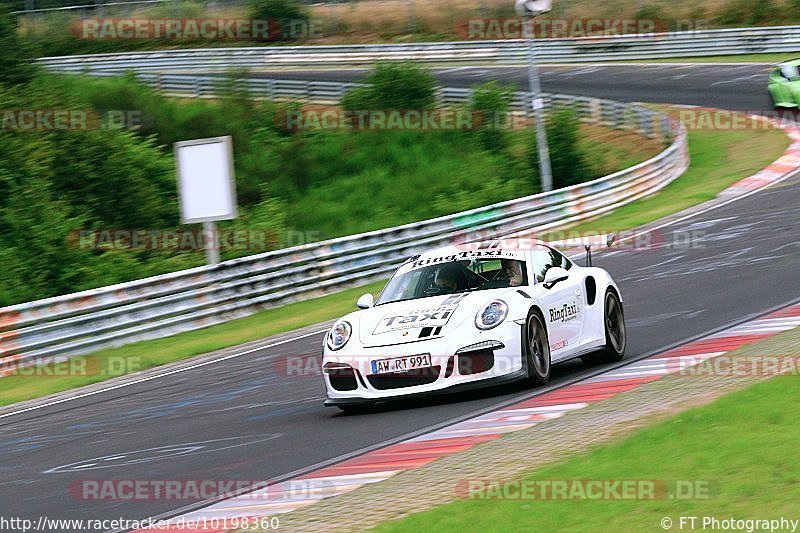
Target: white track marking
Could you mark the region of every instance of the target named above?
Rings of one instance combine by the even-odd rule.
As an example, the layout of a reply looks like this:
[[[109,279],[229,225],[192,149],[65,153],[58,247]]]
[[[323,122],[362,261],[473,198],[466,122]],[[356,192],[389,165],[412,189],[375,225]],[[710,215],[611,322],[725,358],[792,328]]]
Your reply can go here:
[[[435,71],[439,74],[446,74],[463,71],[464,70],[469,68],[471,67],[467,67],[463,66],[462,67],[458,67],[450,68],[443,70],[437,70]]]
[[[774,186],[795,176],[798,172],[794,171],[770,183],[764,185],[758,188],[738,196],[732,198],[721,203],[710,206],[707,208],[697,212],[688,214],[685,216],[622,238],[618,242],[623,242],[681,222],[730,204],[748,197],[752,195]]]
[[[760,73],[758,74],[754,74],[752,75],[739,77],[728,80],[720,81],[712,83],[709,87],[713,87],[721,85],[735,83],[761,77],[765,74]]]

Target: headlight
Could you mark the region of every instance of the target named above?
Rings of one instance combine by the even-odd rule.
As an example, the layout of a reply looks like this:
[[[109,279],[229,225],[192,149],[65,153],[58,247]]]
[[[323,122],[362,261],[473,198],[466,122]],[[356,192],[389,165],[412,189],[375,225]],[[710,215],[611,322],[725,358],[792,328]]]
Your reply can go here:
[[[482,330],[486,330],[491,329],[501,324],[505,319],[508,313],[508,306],[503,300],[494,300],[476,314],[475,323],[476,327]]]
[[[348,322],[344,321],[334,324],[334,326],[329,332],[327,336],[327,344],[328,348],[334,351],[341,349],[348,341],[352,332],[352,327]]]

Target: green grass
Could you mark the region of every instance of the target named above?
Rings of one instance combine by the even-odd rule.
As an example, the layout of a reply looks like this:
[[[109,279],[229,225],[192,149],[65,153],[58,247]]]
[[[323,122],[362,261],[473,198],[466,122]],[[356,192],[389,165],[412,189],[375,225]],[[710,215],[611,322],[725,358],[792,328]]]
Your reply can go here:
[[[577,229],[616,231],[632,228],[712,198],[729,185],[761,169],[779,157],[789,143],[783,132],[771,130],[755,131],[691,131],[689,137],[692,164],[688,172],[657,195],[622,208],[611,215],[583,224]],[[335,318],[353,310],[355,299],[364,292],[378,293],[383,283],[374,284],[266,311],[227,323],[162,339],[141,342],[87,356],[90,366],[104,368],[110,357],[130,360],[131,371],[157,366]],[[108,379],[105,375],[50,377],[11,376],[0,379],[0,405],[5,405]],[[620,152],[617,157],[624,159],[626,154]]]
[[[377,295],[385,282],[377,282],[368,285],[268,310],[243,318],[202,329],[164,338],[140,342],[116,348],[104,350],[81,358],[88,370],[84,372],[78,366],[68,377],[69,369],[56,376],[28,375],[13,375],[0,378],[0,405],[5,405],[58,392],[104,380],[111,376],[100,374],[104,370],[113,370],[117,362],[124,361],[131,372],[146,369],[303,327],[341,316],[355,309],[355,300],[366,291]]]
[[[463,499],[396,521],[386,522],[377,527],[377,532],[456,531],[582,531],[661,531],[661,518],[668,517],[673,521],[673,530],[678,530],[679,516],[755,519],[785,518],[798,520],[797,504],[800,493],[800,461],[796,460],[800,426],[796,422],[796,409],[800,386],[797,376],[785,376],[766,381],[638,431],[623,440],[610,443],[556,465],[526,476],[524,480],[642,480],[691,481],[708,487],[708,499],[662,499],[623,501],[553,500],[549,501],[484,499]]]

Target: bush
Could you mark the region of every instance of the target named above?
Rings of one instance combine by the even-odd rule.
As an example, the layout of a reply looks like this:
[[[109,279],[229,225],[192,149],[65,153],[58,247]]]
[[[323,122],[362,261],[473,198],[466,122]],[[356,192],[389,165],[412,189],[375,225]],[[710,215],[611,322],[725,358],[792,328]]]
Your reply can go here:
[[[760,24],[769,22],[778,19],[779,8],[776,5],[774,0],[756,0],[752,2],[752,8],[750,17],[747,22],[751,24]]]
[[[749,25],[765,23],[777,19],[780,12],[773,0],[733,0],[726,4],[722,11],[718,14],[717,19],[720,24],[729,26],[742,24]]]
[[[59,131],[6,132],[0,150],[0,271],[0,306],[161,274],[204,264],[202,251],[146,250],[113,251],[80,247],[70,232],[98,229],[171,229],[180,227],[172,149],[173,141],[210,136],[233,135],[240,214],[239,220],[219,224],[224,226],[268,231],[276,246],[285,230],[281,201],[268,195],[267,180],[280,174],[281,162],[273,154],[283,138],[269,126],[272,122],[272,104],[256,104],[243,92],[232,89],[227,98],[219,101],[183,101],[164,98],[129,77],[106,79],[42,75],[27,84],[0,89],[0,99],[8,109],[92,109],[101,115],[110,110],[134,110],[140,113],[142,124],[131,130],[117,128]],[[239,250],[223,252],[224,260],[260,251]]]
[[[660,6],[652,4],[646,4],[648,5],[643,5],[637,9],[633,16],[633,20],[659,20],[663,19],[662,11]]]
[[[378,96],[373,87],[354,87],[346,92],[343,96],[340,102],[341,107],[346,110],[364,110],[377,109],[380,107],[378,103]]]
[[[471,105],[471,109],[480,115],[481,125],[478,131],[478,136],[482,146],[488,150],[496,152],[502,151],[507,145],[506,130],[509,126],[508,117],[508,111],[513,99],[513,87],[502,87],[498,82],[493,81],[474,87]]]
[[[349,110],[364,109],[433,109],[436,104],[436,81],[430,71],[413,63],[407,62],[385,62],[377,64],[374,70],[364,80],[367,86],[350,90],[344,96],[341,102],[342,107]]]
[[[243,74],[236,70],[221,78],[220,84],[224,96],[219,100],[208,101],[192,100],[180,101],[163,97],[151,88],[138,84],[133,76],[104,79],[92,79],[76,76],[47,77],[43,83],[49,85],[47,90],[67,98],[71,95],[81,95],[81,100],[100,113],[112,110],[132,110],[138,113],[140,124],[136,129],[141,136],[153,136],[157,144],[171,150],[172,144],[178,141],[200,138],[230,135],[233,139],[237,170],[237,191],[241,205],[248,207],[261,201],[263,168],[241,167],[239,162],[246,162],[251,151],[262,149],[251,146],[252,132],[264,126],[273,124],[273,106],[269,103],[257,105],[245,89],[237,81]]]
[[[550,110],[546,128],[553,181],[553,188],[558,189],[584,182],[595,177],[592,173],[579,146],[580,124],[577,114],[571,109],[559,108]],[[539,177],[539,162],[538,151],[535,136],[532,136],[531,149],[531,166]]]
[[[297,0],[252,0],[250,7],[250,18],[255,19],[277,21],[280,26],[280,33],[275,35],[278,38],[291,39],[302,34],[310,19],[310,15],[307,9]]]
[[[448,214],[533,193],[533,184],[526,166],[513,164],[505,154],[499,155],[482,150],[475,137],[452,131],[367,131],[363,132],[325,131],[318,134],[316,141],[306,143],[303,157],[310,163],[308,179],[313,185],[289,204],[290,222],[297,229],[316,230],[325,238],[372,230]]]
[[[32,61],[33,55],[27,43],[18,38],[16,17],[10,13],[12,9],[8,4],[0,3],[0,65],[0,83],[11,84],[25,83],[31,79],[35,71],[34,65]]]
[[[640,7],[633,15],[633,20],[646,21],[652,21],[655,26],[654,32],[676,31],[677,27],[677,19],[673,16],[668,16],[664,14],[664,9],[662,5],[648,4]],[[701,15],[696,17],[689,17],[697,19],[702,18]],[[698,6],[701,10],[703,6]],[[675,15],[671,11],[670,15]]]

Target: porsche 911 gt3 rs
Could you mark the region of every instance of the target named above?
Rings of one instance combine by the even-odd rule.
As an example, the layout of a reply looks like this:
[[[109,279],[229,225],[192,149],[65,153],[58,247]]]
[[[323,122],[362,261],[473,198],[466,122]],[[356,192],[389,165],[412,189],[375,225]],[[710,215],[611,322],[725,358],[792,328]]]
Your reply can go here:
[[[360,309],[339,319],[325,336],[322,367],[328,398],[325,404],[348,410],[358,410],[381,401],[420,395],[451,392],[525,379],[533,386],[549,381],[551,364],[578,357],[588,361],[618,362],[625,355],[626,333],[621,293],[609,274],[601,268],[579,266],[545,243],[533,242],[523,247],[504,248],[500,240],[482,243],[444,247],[411,257],[396,271],[375,302],[370,294],[363,295],[356,304]]]

